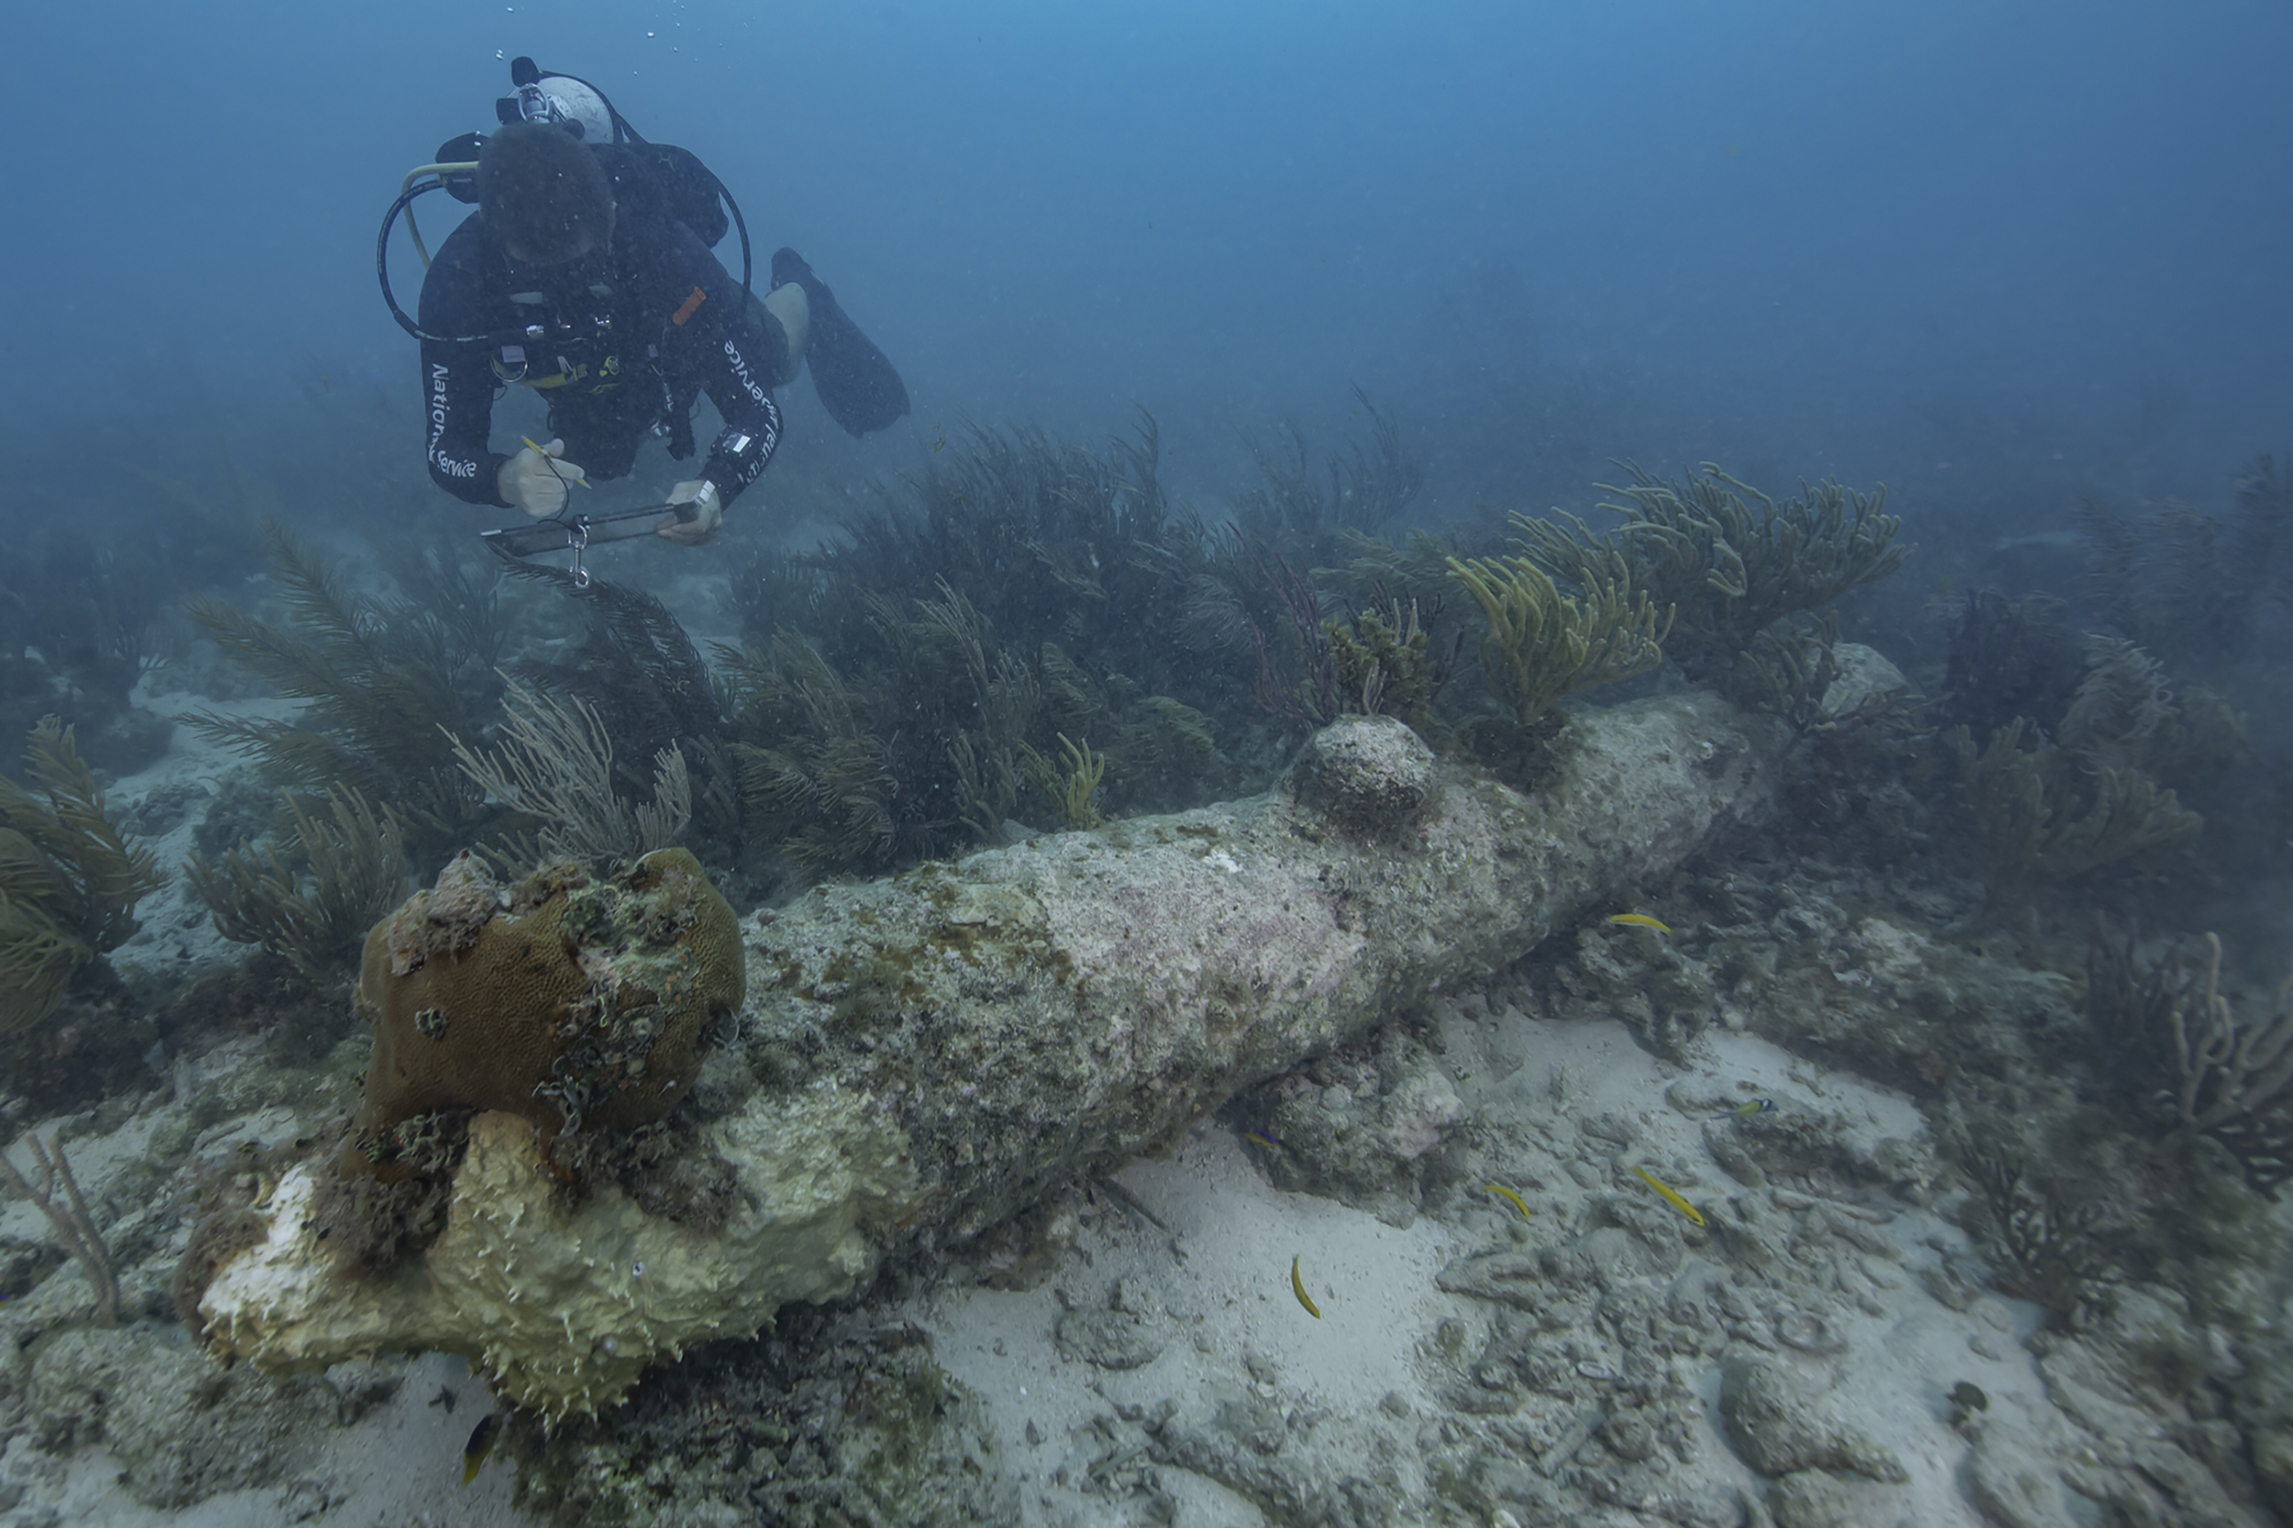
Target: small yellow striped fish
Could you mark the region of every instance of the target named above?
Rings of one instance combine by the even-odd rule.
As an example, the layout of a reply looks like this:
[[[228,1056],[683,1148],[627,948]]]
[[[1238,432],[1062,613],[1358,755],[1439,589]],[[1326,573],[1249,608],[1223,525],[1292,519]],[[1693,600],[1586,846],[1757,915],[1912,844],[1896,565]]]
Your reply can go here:
[[[1304,1288],[1300,1274],[1298,1257],[1293,1256],[1292,1281],[1294,1294],[1299,1302],[1307,1312],[1317,1320],[1321,1319],[1321,1313]]]
[[[1531,1219],[1531,1212],[1522,1197],[1515,1191],[1499,1184],[1492,1183],[1484,1185],[1484,1191],[1500,1195],[1516,1207],[1524,1220]]]
[[[482,1419],[472,1431],[464,1451],[464,1471],[462,1483],[465,1488],[474,1480],[494,1450],[498,1437],[501,1419],[497,1412]]]
[[[1652,1176],[1645,1169],[1635,1166],[1633,1170],[1669,1204],[1699,1228],[1707,1224],[1700,1212],[1687,1200],[1674,1190]]]
[[[1673,932],[1666,924],[1651,916],[1639,913],[1628,912],[1609,916],[1606,921],[1611,924],[1643,927],[1669,935]]]

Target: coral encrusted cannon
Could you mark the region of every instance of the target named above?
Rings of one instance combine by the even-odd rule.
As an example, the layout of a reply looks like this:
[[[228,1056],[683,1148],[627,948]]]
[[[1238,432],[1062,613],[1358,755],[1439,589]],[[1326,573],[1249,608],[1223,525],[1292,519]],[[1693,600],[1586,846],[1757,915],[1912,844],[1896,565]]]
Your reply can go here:
[[[424,1118],[442,1110],[506,1111],[524,1117],[549,1134],[628,1129],[663,1117],[681,1100],[698,1070],[698,1040],[711,1019],[737,1011],[745,992],[736,916],[688,851],[670,848],[647,855],[616,873],[597,875],[574,863],[548,867],[512,887],[498,884],[475,855],[464,853],[367,937],[355,1002],[375,1026],[374,1051],[347,1156],[388,1175],[421,1168]]]

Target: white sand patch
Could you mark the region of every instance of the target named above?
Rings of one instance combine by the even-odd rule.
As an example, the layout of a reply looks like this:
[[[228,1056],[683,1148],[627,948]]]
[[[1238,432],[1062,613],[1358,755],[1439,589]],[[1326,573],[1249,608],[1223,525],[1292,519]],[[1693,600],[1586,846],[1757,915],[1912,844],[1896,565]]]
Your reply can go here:
[[[1134,1416],[1172,1398],[1185,1413],[1246,1388],[1275,1403],[1370,1414],[1392,1393],[1418,1416],[1439,1415],[1423,1353],[1443,1319],[1486,1320],[1486,1303],[1438,1290],[1434,1276],[1454,1257],[1491,1246],[1493,1230],[1520,1219],[1513,1207],[1471,1185],[1401,1230],[1333,1201],[1276,1190],[1252,1161],[1253,1147],[1223,1128],[1201,1124],[1170,1160],[1132,1163],[1116,1180],[1171,1229],[1168,1236],[1116,1207],[1090,1221],[1061,1272],[1031,1292],[941,1288],[914,1299],[903,1313],[934,1334],[938,1363],[983,1399],[1008,1450],[1004,1465],[1029,1476],[1028,1521],[1056,1522],[1087,1499],[1061,1489],[1107,1453],[1093,1418]],[[1631,1157],[1680,1165],[1681,1191],[1706,1201],[1744,1192],[1703,1150],[1700,1118],[1667,1104],[1664,1089],[1675,1080],[1847,1118],[1863,1144],[1924,1131],[1910,1101],[1845,1074],[1821,1070],[1749,1035],[1714,1032],[1689,1069],[1650,1056],[1620,1023],[1542,1023],[1509,1009],[1489,1018],[1452,1013],[1444,1029],[1449,1070],[1477,1122],[1532,1117],[1557,1135],[1599,1113],[1627,1115],[1642,1131]],[[1837,1413],[1894,1451],[1912,1477],[1899,1495],[1908,1521],[1939,1528],[1980,1528],[1982,1519],[1957,1488],[1969,1443],[1948,1424],[1950,1387],[1968,1380],[1988,1391],[1994,1411],[2047,1406],[2035,1367],[2017,1339],[2033,1317],[1987,1294],[1964,1313],[1941,1304],[1918,1283],[1917,1269],[1966,1244],[1961,1232],[1927,1212],[1905,1204],[1877,1231],[1902,1249],[1902,1262],[1869,1257],[1879,1316],[1853,1309],[1833,1323],[1847,1347],[1833,1358]],[[1170,1314],[1161,1356],[1135,1371],[1108,1371],[1062,1354],[1053,1336],[1065,1308],[1104,1310],[1114,1284],[1127,1278],[1151,1283]],[[1707,1427],[1700,1461],[1673,1471],[1680,1484],[1732,1484],[1755,1496],[1765,1485],[1733,1455],[1718,1417],[1719,1365],[1703,1371]],[[1614,1191],[1542,1169],[1530,1244],[1552,1245],[1591,1195]],[[1211,1483],[1165,1467],[1159,1476],[1202,1525],[1261,1524],[1256,1507]],[[1289,1287],[1293,1253],[1323,1319],[1308,1316]],[[1715,1250],[1683,1269],[1680,1282],[1720,1273]],[[1502,1150],[1487,1169],[1504,1181]]]
[[[405,1377],[396,1394],[348,1428],[328,1428],[312,1465],[281,1486],[222,1493],[172,1512],[143,1506],[119,1487],[120,1460],[101,1446],[73,1455],[61,1479],[42,1481],[39,1520],[79,1528],[277,1528],[289,1522],[322,1522],[330,1528],[481,1528],[537,1522],[512,1507],[513,1470],[501,1460],[490,1461],[465,1488],[463,1453],[476,1423],[488,1413],[492,1403],[462,1360],[431,1354],[405,1365]],[[438,1398],[447,1391],[457,1396],[451,1410]]]
[[[181,717],[190,712],[206,712],[243,719],[287,720],[300,709],[299,703],[270,697],[223,701],[177,692],[153,696],[141,685],[134,694],[135,704],[179,720],[166,753],[144,769],[107,787],[106,802],[117,813],[159,792],[174,788],[197,788],[207,794],[190,802],[182,818],[163,834],[141,838],[168,877],[166,885],[140,902],[135,912],[142,929],[108,957],[122,976],[186,981],[205,969],[244,958],[249,948],[229,943],[214,929],[210,913],[181,869],[195,849],[194,834],[223,782],[246,767],[248,761],[238,752],[193,730]]]

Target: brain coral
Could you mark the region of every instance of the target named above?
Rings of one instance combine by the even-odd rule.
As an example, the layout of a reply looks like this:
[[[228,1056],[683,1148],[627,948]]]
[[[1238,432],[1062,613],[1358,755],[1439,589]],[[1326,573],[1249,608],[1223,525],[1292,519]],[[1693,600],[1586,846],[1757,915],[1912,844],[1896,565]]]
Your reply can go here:
[[[520,1115],[549,1133],[628,1128],[663,1117],[683,1096],[697,1071],[697,1041],[711,1018],[737,1010],[745,992],[736,916],[690,853],[673,848],[648,854],[617,874],[594,877],[577,864],[551,866],[511,888],[498,887],[473,855],[450,862],[434,890],[421,892],[367,935],[355,1002],[376,1026],[374,1050],[353,1135],[359,1160],[378,1166],[410,1158],[418,1132],[400,1128],[440,1109],[500,1110]]]

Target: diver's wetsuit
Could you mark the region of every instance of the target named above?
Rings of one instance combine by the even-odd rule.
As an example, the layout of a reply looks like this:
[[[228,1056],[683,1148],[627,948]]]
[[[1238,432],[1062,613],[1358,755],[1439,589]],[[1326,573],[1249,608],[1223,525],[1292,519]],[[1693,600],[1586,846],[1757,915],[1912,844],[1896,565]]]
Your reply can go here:
[[[548,267],[514,262],[479,215],[467,218],[444,242],[422,284],[419,325],[430,334],[492,334],[535,322],[572,324],[575,338],[526,344],[524,381],[541,385],[549,405],[549,432],[565,439],[565,457],[599,480],[622,477],[655,424],[667,429],[675,458],[694,454],[688,414],[696,391],[705,391],[726,422],[701,471],[726,506],[764,470],[781,436],[781,415],[768,390],[776,372],[766,348],[774,339],[743,306],[743,291],[695,234],[661,210],[622,149],[596,148],[615,185],[617,211],[609,253]],[[496,486],[506,455],[490,450],[491,403],[517,370],[496,345],[425,342],[421,345],[427,462],[434,482],[466,502],[507,507]]]

